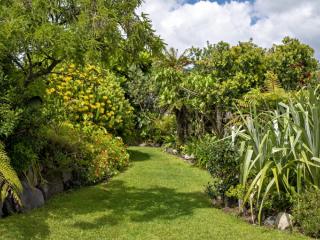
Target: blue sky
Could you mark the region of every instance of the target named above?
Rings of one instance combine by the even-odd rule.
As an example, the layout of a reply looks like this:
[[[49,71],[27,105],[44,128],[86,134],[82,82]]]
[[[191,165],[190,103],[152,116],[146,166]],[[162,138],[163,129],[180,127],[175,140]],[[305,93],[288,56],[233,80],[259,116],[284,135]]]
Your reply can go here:
[[[246,41],[252,38],[254,42],[263,47],[269,47],[276,43],[280,43],[285,36],[289,36],[297,38],[313,47],[316,51],[316,56],[320,59],[320,0],[212,0],[208,1],[202,0],[146,0],[139,11],[148,13],[158,34],[166,41],[169,46],[183,50],[192,46],[200,47],[205,45],[207,41],[214,43],[221,41],[226,41],[232,44],[236,44],[240,41]]]

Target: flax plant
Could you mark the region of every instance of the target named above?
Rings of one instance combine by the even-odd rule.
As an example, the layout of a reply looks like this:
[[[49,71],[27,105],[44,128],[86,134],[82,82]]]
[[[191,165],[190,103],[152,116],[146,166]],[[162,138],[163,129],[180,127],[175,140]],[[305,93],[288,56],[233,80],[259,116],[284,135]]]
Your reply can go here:
[[[242,153],[240,168],[240,183],[246,189],[242,199],[243,205],[249,203],[251,207],[251,214],[254,207],[258,213],[258,220],[261,224],[261,215],[263,211],[265,202],[267,198],[275,194],[281,195],[286,194],[293,196],[302,192],[309,187],[319,188],[320,184],[320,100],[318,88],[301,92],[297,98],[291,100],[288,104],[280,103],[278,110],[261,113],[253,112],[246,117],[240,113],[243,123],[244,131],[239,131],[239,136],[244,140],[242,145],[244,149]]]

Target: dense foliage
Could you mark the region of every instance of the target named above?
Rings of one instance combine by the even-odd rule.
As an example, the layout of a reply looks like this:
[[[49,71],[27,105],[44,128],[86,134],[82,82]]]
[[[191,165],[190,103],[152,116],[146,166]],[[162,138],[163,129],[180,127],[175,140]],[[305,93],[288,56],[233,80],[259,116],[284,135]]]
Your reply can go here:
[[[261,48],[251,40],[233,46],[225,42],[210,44],[202,48],[189,48],[181,54],[173,48],[165,50],[163,42],[155,33],[147,16],[136,12],[142,1],[70,0],[61,1],[25,0],[0,1],[0,203],[7,201],[18,203],[23,190],[19,179],[40,188],[47,184],[46,178],[53,172],[64,173],[71,172],[74,185],[91,184],[105,180],[127,166],[129,158],[125,143],[148,143],[187,153],[199,167],[207,168],[213,180],[206,190],[213,198],[228,197],[239,199],[240,211],[251,213],[261,223],[264,217],[282,211],[294,211],[298,222],[304,231],[313,236],[319,236],[319,228],[305,217],[309,213],[307,209],[317,196],[320,185],[320,109],[318,64],[312,48],[296,39],[285,37],[282,42],[267,49]],[[30,181],[32,173],[37,181]]]
[[[75,127],[70,123],[63,123],[54,127],[44,127],[41,131],[43,138],[47,140],[47,145],[44,147],[42,159],[43,163],[46,167],[47,171],[59,169],[65,171],[72,171],[79,179],[84,184],[97,182],[104,180],[113,175],[127,166],[129,158],[124,145],[120,138],[114,138],[102,128],[96,127],[93,125],[84,127],[84,128]]]
[[[0,124],[1,156],[1,179],[0,190],[2,194],[1,203],[12,196],[17,198],[21,191],[19,181],[14,181],[14,169],[20,178],[34,174],[39,181],[27,181],[37,187],[46,183],[46,176],[50,170],[58,171],[71,170],[76,182],[79,177],[84,184],[101,181],[128,165],[128,157],[123,142],[117,136],[125,136],[133,130],[133,109],[127,98],[128,94],[126,86],[130,84],[132,68],[143,72],[147,62],[145,55],[151,57],[160,53],[163,47],[163,42],[154,32],[148,18],[143,14],[137,14],[136,10],[142,1],[107,1],[103,0],[91,1],[87,0],[47,1],[42,0],[26,1],[22,0],[14,1],[0,1],[0,88]]]
[[[315,238],[319,238],[320,234],[320,224],[319,226],[320,218],[320,201],[319,203],[320,195],[320,190],[318,189],[310,189],[312,190],[308,190],[299,196],[294,205],[293,213],[296,221],[298,222],[304,233],[305,233],[310,236]]]
[[[50,84],[47,93],[54,96],[51,97],[52,101],[59,99],[63,102],[63,106],[69,117],[74,122],[82,123],[89,122],[102,126],[112,133],[122,133],[130,131],[132,126],[132,112],[133,110],[125,96],[124,90],[121,88],[120,83],[125,79],[118,78],[112,73],[93,66],[87,66],[82,70],[75,69],[73,64],[61,68],[51,75],[49,80]]]

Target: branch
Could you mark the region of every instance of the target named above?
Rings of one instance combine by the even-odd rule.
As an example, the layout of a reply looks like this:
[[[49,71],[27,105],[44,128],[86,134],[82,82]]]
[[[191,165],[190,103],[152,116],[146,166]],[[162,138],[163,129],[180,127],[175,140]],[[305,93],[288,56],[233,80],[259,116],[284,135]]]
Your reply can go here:
[[[12,56],[11,56],[14,63],[22,70],[25,75],[27,75],[27,73],[25,69],[21,63],[16,57]]]
[[[46,68],[44,68],[35,73],[33,73],[26,78],[25,82],[25,86],[29,85],[31,82],[40,77],[43,76],[50,74],[55,67],[62,61],[60,60],[56,60],[56,59],[51,62],[51,64]]]

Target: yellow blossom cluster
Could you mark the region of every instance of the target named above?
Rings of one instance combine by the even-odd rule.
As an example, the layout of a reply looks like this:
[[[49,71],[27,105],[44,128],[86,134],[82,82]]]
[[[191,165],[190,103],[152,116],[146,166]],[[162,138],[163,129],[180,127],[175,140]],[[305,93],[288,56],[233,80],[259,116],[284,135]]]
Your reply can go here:
[[[89,65],[82,69],[78,69],[75,65],[71,64],[70,65],[61,67],[53,74],[50,77],[50,83],[47,89],[47,94],[52,97],[57,97],[61,98],[68,115],[75,121],[80,122],[85,121],[89,121],[102,126],[112,132],[115,131],[122,130],[131,125],[131,122],[133,114],[133,109],[130,104],[125,98],[124,92],[120,85],[120,81],[115,75],[108,71],[104,71],[100,68],[95,66]]]

